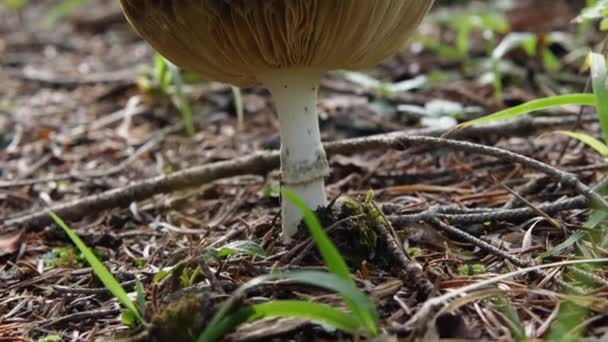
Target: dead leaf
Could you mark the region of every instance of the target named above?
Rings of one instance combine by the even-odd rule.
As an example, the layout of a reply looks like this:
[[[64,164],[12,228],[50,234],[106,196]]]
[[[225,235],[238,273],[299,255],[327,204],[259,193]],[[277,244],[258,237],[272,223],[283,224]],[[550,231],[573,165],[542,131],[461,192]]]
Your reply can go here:
[[[25,230],[21,229],[11,234],[0,236],[0,256],[4,256],[7,255],[12,254],[18,251],[22,244],[24,240],[25,234]]]

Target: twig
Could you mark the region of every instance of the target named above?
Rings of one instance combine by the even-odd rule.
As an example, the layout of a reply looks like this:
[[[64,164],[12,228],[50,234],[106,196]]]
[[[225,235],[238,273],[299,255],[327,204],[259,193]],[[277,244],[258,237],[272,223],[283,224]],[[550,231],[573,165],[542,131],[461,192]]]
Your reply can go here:
[[[118,314],[123,310],[120,309],[100,309],[98,310],[94,310],[78,312],[71,314],[55,319],[50,319],[46,321],[39,324],[39,327],[48,327],[62,324],[68,322],[81,321],[87,319],[94,319],[98,320],[100,317],[109,316],[114,316]]]
[[[541,178],[536,178],[529,181],[522,189],[518,191],[518,197],[515,193],[513,196],[503,207],[503,209],[512,209],[516,207],[521,201],[519,198],[523,196],[537,192],[543,188],[549,183],[550,179],[547,177],[539,177]]]
[[[433,284],[424,273],[422,267],[407,256],[402,245],[398,240],[394,229],[391,222],[377,205],[376,203],[373,203],[374,207],[381,215],[386,224],[390,228],[390,232],[385,225],[379,224],[374,226],[375,230],[384,240],[387,244],[388,251],[395,257],[403,268],[400,273],[402,274],[404,283],[409,287],[419,290],[421,294],[425,299],[429,297],[435,288]]]
[[[546,213],[541,210],[535,205],[509,187],[503,183],[498,181],[495,177],[491,177],[495,180],[494,181],[499,183],[499,185],[510,193],[516,198],[524,204],[546,220],[556,228],[560,229],[563,228],[561,224]]]
[[[51,285],[51,288],[59,293],[66,294],[83,294],[87,295],[94,294],[96,295],[101,294],[109,294],[110,290],[106,288],[91,288],[77,287],[73,287],[58,285]],[[119,284],[124,288],[130,287],[136,284],[136,280],[130,280]]]
[[[608,263],[608,258],[602,259],[593,259],[583,260],[565,261],[530,267],[521,269],[468,285],[438,297],[433,298],[425,302],[421,308],[409,321],[397,329],[401,331],[413,331],[416,333],[420,333],[426,330],[427,325],[433,322],[442,309],[452,300],[472,292],[481,290],[487,287],[516,276],[548,268],[589,263]]]
[[[117,207],[124,207],[135,201],[146,199],[158,194],[163,194],[190,187],[198,186],[222,178],[227,178],[247,174],[264,174],[278,166],[279,162],[278,151],[260,153],[247,157],[192,168],[142,181],[120,188],[53,206],[38,212],[8,219],[0,227],[0,232],[5,232],[7,227],[21,225],[40,229],[51,221],[46,211],[51,210],[67,220],[77,219],[101,210]],[[472,143],[431,137],[411,136],[402,132],[346,140],[326,144],[327,154],[356,154],[366,151],[391,147],[400,149],[416,146],[428,146],[438,148],[450,148],[494,157],[504,161],[519,163],[543,173],[567,187],[571,187],[590,201],[594,202],[608,210],[608,204],[605,199],[577,179],[575,175],[560,170],[546,164],[513,152]]]
[[[530,207],[514,209],[489,209],[478,212],[469,213],[465,210],[461,213],[457,212],[456,208],[449,208],[428,209],[416,214],[400,215],[392,215],[388,216],[389,220],[395,225],[400,226],[426,221],[434,217],[448,221],[452,223],[464,224],[479,223],[490,221],[524,221],[537,215],[535,210]],[[571,198],[562,200],[552,203],[539,204],[536,208],[548,214],[553,214],[564,210],[581,209],[589,208],[589,201],[583,196],[578,196]]]

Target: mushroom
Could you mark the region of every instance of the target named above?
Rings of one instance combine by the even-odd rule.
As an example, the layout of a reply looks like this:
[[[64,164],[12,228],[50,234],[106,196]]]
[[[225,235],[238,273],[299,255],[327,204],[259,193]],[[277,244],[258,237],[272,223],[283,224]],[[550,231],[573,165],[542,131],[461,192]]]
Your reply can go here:
[[[313,210],[328,204],[323,179],[331,172],[321,140],[316,107],[321,76],[327,71],[335,69],[359,69],[374,65],[402,49],[432,4],[433,0],[179,0],[121,0],[123,10],[134,29],[166,58],[175,64],[213,80],[244,87],[263,85],[269,90],[274,99],[280,125],[281,149],[281,179],[283,184],[301,198]],[[287,240],[294,235],[301,218],[301,213],[292,203],[282,200],[282,223],[283,237]]]

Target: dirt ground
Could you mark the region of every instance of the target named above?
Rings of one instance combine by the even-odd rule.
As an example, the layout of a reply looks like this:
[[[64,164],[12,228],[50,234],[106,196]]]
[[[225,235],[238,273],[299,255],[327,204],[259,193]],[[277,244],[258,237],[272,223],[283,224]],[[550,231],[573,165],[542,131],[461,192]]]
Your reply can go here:
[[[241,128],[238,124],[235,101],[231,87],[211,82],[190,83],[185,87],[194,112],[195,136],[186,136],[179,111],[164,97],[142,92],[141,81],[153,67],[154,51],[131,31],[115,1],[96,0],[49,27],[48,10],[58,1],[33,1],[18,13],[0,6],[0,288],[0,341],[30,341],[54,335],[64,341],[96,341],[134,333],[121,320],[122,308],[100,282],[60,228],[50,223],[6,224],[27,214],[44,212],[46,207],[125,187],[142,180],[224,161],[230,161],[279,148],[278,125],[268,92],[260,88],[242,90],[245,119]],[[428,298],[526,266],[572,259],[606,257],[603,245],[593,245],[580,236],[596,233],[587,224],[589,202],[572,188],[524,164],[452,147],[425,144],[409,148],[377,148],[355,153],[333,153],[329,161],[333,172],[327,180],[328,196],[362,198],[373,188],[374,198],[392,223],[396,234],[382,235],[370,247],[355,226],[340,225],[331,234],[349,263],[361,288],[370,293],[380,312],[382,329],[394,338],[412,337],[413,330],[403,325]],[[247,280],[275,269],[318,269],[323,264],[313,248],[304,248],[303,238],[286,247],[280,240],[278,174],[277,170],[237,170],[234,177],[216,177],[212,182],[152,196],[101,210],[82,210],[69,224],[131,293],[138,277],[146,289],[149,317],[158,317],[165,304],[189,291],[209,294],[216,302]],[[445,121],[423,117],[418,112],[449,112],[457,105],[461,121],[501,109],[488,78],[488,68],[478,60],[487,53],[482,33],[472,33],[468,59],[445,58],[418,40],[398,55],[368,73],[390,84],[426,75],[432,80],[415,89],[384,95],[368,83],[334,72],[323,80],[319,107],[323,140],[328,142],[400,131],[412,135],[438,136],[446,132]],[[556,326],[594,338],[608,337],[606,269],[584,270],[591,280],[566,267],[555,267],[505,280],[499,284],[501,302],[494,292],[465,297],[433,325],[439,337],[502,340],[513,340],[517,321],[531,338],[545,338]],[[608,165],[604,158],[582,144],[552,132],[561,129],[580,129],[599,136],[594,110],[567,106],[511,122],[459,132],[454,138],[502,148],[572,173],[584,184],[596,185]],[[584,48],[598,46],[603,36],[592,30],[580,34],[570,20],[579,9],[565,6],[549,25],[542,16],[511,15],[513,27],[531,31],[555,30],[578,37],[574,47],[551,46],[562,67],[553,72],[519,50],[507,55],[504,79],[504,105],[512,106],[540,97],[586,90],[587,76],[578,72]],[[287,319],[243,327],[229,337],[233,340],[349,340],[348,336],[297,320]],[[463,10],[457,2],[440,1],[420,30],[422,37],[450,47],[456,43],[455,33],[439,23],[442,12]],[[306,287],[272,285],[250,293],[250,301],[281,298],[315,299],[334,304],[338,298]],[[251,240],[263,247],[265,257],[237,256],[206,264],[199,257],[209,249],[237,240]],[[160,280],[155,276],[184,260],[182,273],[194,275],[186,285],[176,272]],[[425,281],[408,279],[405,262],[419,265]],[[416,223],[407,218],[438,206],[439,211]],[[387,245],[404,244],[409,255],[405,261]],[[576,288],[585,288],[587,294],[565,300]],[[543,6],[535,3],[525,13],[541,13]]]

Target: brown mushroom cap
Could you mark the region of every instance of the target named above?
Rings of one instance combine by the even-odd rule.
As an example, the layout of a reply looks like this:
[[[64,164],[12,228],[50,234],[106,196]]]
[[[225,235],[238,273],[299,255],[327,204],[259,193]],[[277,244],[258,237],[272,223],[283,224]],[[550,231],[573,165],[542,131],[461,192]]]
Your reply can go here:
[[[433,0],[121,0],[124,12],[137,32],[162,54],[175,64],[214,80],[246,87],[260,83],[256,75],[277,69],[294,68],[306,68],[322,70],[364,68],[378,63],[401,49],[432,4]]]

